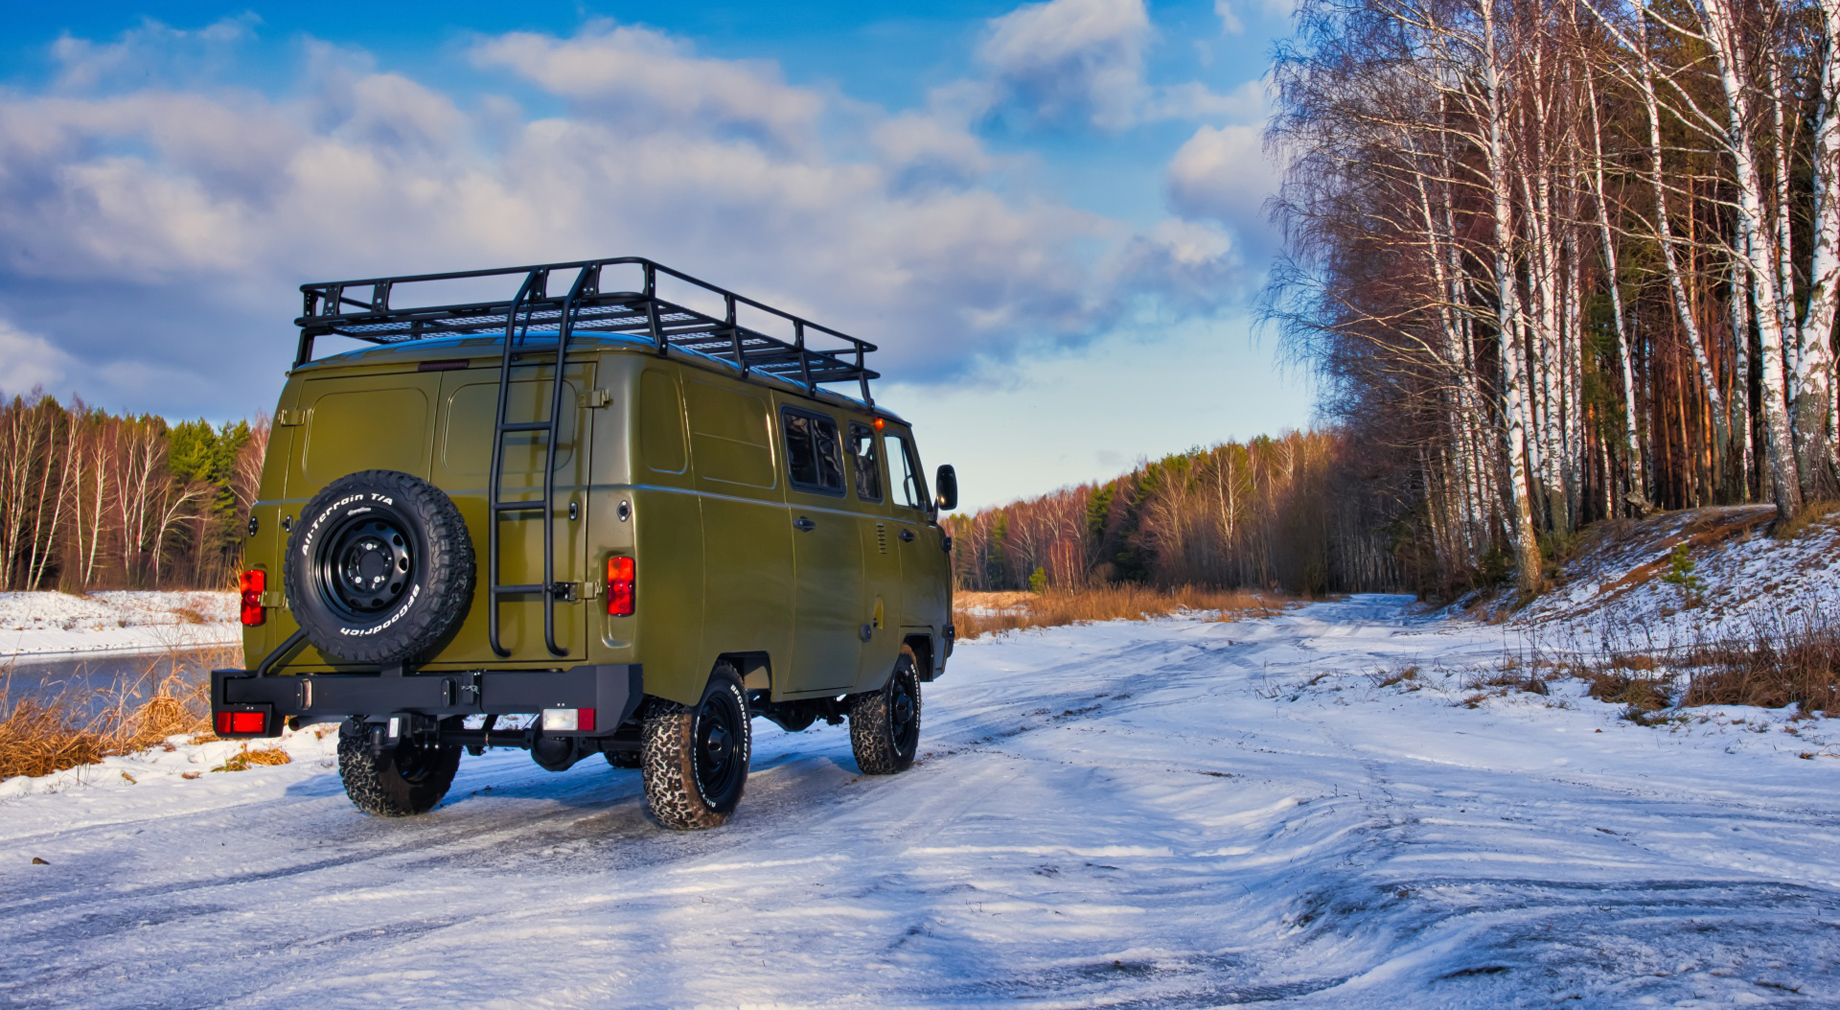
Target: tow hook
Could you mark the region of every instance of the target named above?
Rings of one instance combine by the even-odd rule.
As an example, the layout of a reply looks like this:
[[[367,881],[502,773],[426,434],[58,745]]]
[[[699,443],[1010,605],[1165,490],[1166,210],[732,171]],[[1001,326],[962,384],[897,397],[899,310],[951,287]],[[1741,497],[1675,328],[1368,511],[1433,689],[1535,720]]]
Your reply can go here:
[[[422,727],[418,725],[418,719],[422,718],[410,713],[398,713],[378,722],[367,724],[369,747],[373,758],[381,758],[384,753],[399,746],[405,738],[414,736]]]

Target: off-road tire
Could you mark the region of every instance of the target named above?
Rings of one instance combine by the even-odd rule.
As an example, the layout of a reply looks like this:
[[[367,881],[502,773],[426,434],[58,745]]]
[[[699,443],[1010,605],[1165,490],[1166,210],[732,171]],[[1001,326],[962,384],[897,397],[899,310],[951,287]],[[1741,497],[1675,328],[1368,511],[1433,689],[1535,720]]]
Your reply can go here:
[[[641,751],[625,750],[619,751],[605,751],[604,755],[609,765],[619,769],[637,769],[642,767],[642,755]]]
[[[897,773],[911,767],[916,755],[920,728],[921,698],[915,654],[904,646],[889,680],[881,689],[851,696],[848,717],[853,753],[860,770],[865,774],[878,775]]]
[[[644,791],[652,813],[663,826],[676,830],[701,830],[723,825],[741,800],[751,756],[750,718],[743,684],[731,666],[718,665],[696,707],[658,699],[650,700],[642,725],[641,773]]]
[[[373,756],[368,738],[360,723],[358,732],[341,731],[338,747],[340,775],[349,799],[358,809],[375,816],[398,817],[425,814],[442,800],[450,788],[460,762],[461,748],[457,745],[422,747],[405,741],[394,747],[386,747],[380,756]]]
[[[353,663],[385,665],[414,661],[436,648],[463,617],[471,602],[475,578],[474,550],[462,517],[449,496],[425,480],[396,471],[368,470],[347,475],[331,482],[307,504],[290,534],[282,570],[290,611],[310,643],[324,655]]]

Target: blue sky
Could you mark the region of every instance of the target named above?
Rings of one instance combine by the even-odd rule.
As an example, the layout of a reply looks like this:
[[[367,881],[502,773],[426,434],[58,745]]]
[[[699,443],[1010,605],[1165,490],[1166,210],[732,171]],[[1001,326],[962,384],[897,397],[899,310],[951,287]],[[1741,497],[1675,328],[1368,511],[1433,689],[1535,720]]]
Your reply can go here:
[[[106,408],[225,419],[272,408],[289,355],[301,281],[618,255],[645,255],[879,343],[880,399],[917,423],[929,462],[955,462],[970,506],[1114,474],[1139,458],[1307,423],[1309,390],[1252,337],[1250,305],[1276,244],[1260,208],[1278,176],[1258,141],[1267,106],[1262,82],[1273,37],[1288,28],[1289,0],[1060,0],[1025,5],[938,0],[924,4],[602,4],[24,5],[0,25],[0,391],[75,393]]]

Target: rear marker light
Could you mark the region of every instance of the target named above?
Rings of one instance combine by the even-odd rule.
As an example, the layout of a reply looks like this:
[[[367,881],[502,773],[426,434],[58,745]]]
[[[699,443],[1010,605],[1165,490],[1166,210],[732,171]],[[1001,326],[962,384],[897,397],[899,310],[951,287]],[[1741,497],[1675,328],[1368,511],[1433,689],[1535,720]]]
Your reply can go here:
[[[563,709],[544,709],[542,715],[542,727],[545,731],[566,732],[592,732],[595,728],[596,709],[592,708]]]
[[[246,626],[259,626],[265,622],[265,611],[261,599],[266,587],[266,578],[265,571],[258,569],[241,572],[239,579],[239,586],[241,598],[241,623]]]
[[[259,711],[220,711],[215,716],[216,733],[223,736],[247,734],[266,734],[266,713]]]
[[[633,557],[608,557],[607,564],[607,613],[611,616],[632,616],[635,611],[636,566]]]

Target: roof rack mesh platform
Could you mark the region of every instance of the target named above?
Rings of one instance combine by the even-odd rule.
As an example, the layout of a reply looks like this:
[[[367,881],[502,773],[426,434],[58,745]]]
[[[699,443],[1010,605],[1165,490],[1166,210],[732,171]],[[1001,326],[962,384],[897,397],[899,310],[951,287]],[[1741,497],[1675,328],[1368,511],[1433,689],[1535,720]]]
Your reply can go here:
[[[876,345],[726,290],[641,257],[616,258],[482,270],[305,284],[296,367],[311,361],[315,338],[336,335],[379,344],[395,344],[436,337],[496,335],[515,342],[534,332],[556,334],[564,350],[573,335],[622,334],[648,338],[661,356],[680,349],[728,361],[745,376],[767,375],[799,385],[815,395],[821,384],[857,382],[863,403],[873,405],[868,381],[881,376],[865,366],[865,357]],[[418,291],[442,287],[487,295],[486,299],[400,307],[391,303],[414,300]],[[715,296],[722,306],[720,317],[658,296],[661,278],[700,300]],[[737,312],[744,309],[765,315],[778,328],[790,329],[790,337],[775,336],[738,322]],[[641,283],[632,290],[607,290],[604,283],[624,271]],[[824,341],[825,347],[810,346],[813,338]]]

